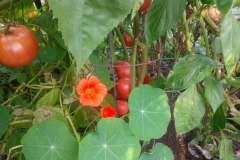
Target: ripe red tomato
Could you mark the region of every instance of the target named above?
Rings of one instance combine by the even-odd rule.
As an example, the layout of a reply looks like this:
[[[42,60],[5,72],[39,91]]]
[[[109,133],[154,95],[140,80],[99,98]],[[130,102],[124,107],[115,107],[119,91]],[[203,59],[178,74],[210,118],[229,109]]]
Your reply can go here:
[[[151,81],[151,79],[149,75],[147,74],[146,73],[143,84],[149,84]]]
[[[118,92],[119,98],[125,100],[127,100],[129,96],[130,92],[130,79],[128,78],[121,78],[117,81],[116,88]]]
[[[143,4],[142,5],[138,11],[140,13],[144,12],[145,14],[147,12],[150,5],[152,1],[153,0],[144,0]]]
[[[128,106],[128,102],[124,100],[118,100],[117,103],[117,108],[116,106],[117,114],[120,116],[122,116],[127,114],[129,109]]]
[[[8,67],[18,67],[23,66],[29,63],[36,57],[38,50],[38,44],[36,39],[34,35],[31,31],[31,30],[26,27],[22,25],[14,25],[16,26],[11,26],[8,33],[4,33],[6,32],[6,26],[0,33],[0,64],[4,65]]]
[[[130,35],[125,34],[124,37],[125,42],[126,46],[131,47],[132,47],[132,39],[128,36]]]
[[[117,73],[119,78],[130,78],[130,64],[128,62],[124,61],[120,61],[116,63],[115,66],[116,73]]]

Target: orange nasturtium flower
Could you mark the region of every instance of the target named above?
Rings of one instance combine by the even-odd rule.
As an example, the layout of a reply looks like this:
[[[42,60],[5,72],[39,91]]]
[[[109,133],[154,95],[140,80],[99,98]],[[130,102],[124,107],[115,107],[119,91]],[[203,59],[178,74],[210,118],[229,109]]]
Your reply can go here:
[[[107,88],[104,84],[100,83],[100,81],[96,76],[92,76],[88,79],[82,79],[79,83],[77,87],[77,92],[80,96],[79,100],[82,105],[87,106],[96,107],[100,105],[103,101],[104,98],[107,94]]]
[[[117,113],[116,109],[111,107],[109,104],[108,106],[106,106],[100,110],[102,118],[115,117],[115,116]]]

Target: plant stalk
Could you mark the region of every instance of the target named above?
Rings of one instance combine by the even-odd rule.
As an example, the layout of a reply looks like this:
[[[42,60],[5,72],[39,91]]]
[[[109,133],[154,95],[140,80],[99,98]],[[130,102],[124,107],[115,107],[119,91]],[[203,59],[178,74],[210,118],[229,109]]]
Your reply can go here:
[[[126,61],[129,61],[127,48],[125,43],[124,40],[124,39],[121,33],[119,28],[117,27],[116,26],[115,30],[119,39],[123,49],[123,53],[125,57]]]
[[[193,54],[192,50],[191,49],[191,43],[189,29],[188,24],[186,20],[186,12],[185,10],[182,17],[182,21],[184,26],[186,38],[186,42],[187,50],[189,54]]]

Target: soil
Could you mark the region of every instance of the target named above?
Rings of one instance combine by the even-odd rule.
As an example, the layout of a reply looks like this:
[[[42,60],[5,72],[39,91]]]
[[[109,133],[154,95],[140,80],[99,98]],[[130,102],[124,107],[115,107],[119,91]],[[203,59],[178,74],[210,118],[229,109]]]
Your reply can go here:
[[[156,141],[164,144],[168,146],[172,151],[174,155],[174,159],[177,160],[201,160],[197,158],[196,158],[189,153],[187,147],[189,142],[193,139],[195,135],[194,132],[189,132],[188,134],[184,134],[179,136],[176,136],[175,124],[173,116],[173,111],[175,104],[172,100],[170,103],[171,111],[171,119],[168,128],[167,133],[161,138],[157,140]],[[171,101],[172,95],[168,97]],[[174,98],[175,100],[175,97]]]
[[[175,105],[175,101],[179,95],[176,91],[173,95],[170,91],[170,93],[167,93],[169,98],[169,102],[171,110],[171,119],[166,133],[162,138],[153,140],[147,145],[145,149],[149,149],[153,148],[154,144],[158,142],[164,144],[169,147],[172,151],[175,160],[203,160],[207,159],[205,158],[200,154],[197,155],[201,157],[199,158],[194,157],[188,150],[188,146],[189,142],[193,140],[197,135],[195,130],[179,136],[176,136],[175,124],[173,114],[174,107]],[[161,61],[161,63],[160,72],[156,71],[156,68],[150,68],[148,65],[148,74],[149,72],[151,77],[152,76],[157,75],[156,73],[160,73],[159,75],[164,76],[162,77],[167,77],[171,68],[172,68],[172,62],[168,61]],[[240,152],[240,144],[237,142],[233,141],[233,149],[235,154],[239,152]],[[231,96],[237,96],[240,100],[240,90],[236,92],[237,93]],[[237,110],[240,110],[240,106],[235,105],[237,106],[235,106]],[[213,134],[216,136],[220,136],[219,133]]]

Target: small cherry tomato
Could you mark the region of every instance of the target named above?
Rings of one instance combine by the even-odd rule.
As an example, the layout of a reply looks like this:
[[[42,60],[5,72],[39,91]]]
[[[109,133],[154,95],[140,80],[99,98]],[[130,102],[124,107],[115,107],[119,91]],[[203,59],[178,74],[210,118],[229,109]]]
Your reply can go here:
[[[152,1],[153,0],[144,0],[143,4],[142,5],[138,11],[140,13],[144,12],[145,14],[147,12],[150,5]]]
[[[127,114],[129,110],[128,106],[128,102],[124,100],[118,100],[117,103],[117,108],[116,106],[117,114],[120,116],[122,116]]]
[[[116,63],[115,66],[115,70],[118,75],[119,78],[130,78],[130,64],[128,62],[124,61],[120,61]]]
[[[31,31],[31,30],[26,27],[22,25],[18,25],[7,27],[5,27],[0,33],[0,63],[8,67],[18,67],[26,65],[32,61],[36,56],[38,51],[38,43],[34,35]],[[8,27],[8,32],[7,30]]]
[[[130,92],[130,79],[128,78],[121,78],[117,81],[116,88],[118,92],[118,94],[120,99],[127,100],[129,96]]]
[[[125,42],[126,46],[131,47],[132,47],[132,39],[128,36],[130,35],[125,34],[124,37]]]
[[[147,74],[146,73],[143,84],[149,84],[151,81],[151,79],[149,75]]]

